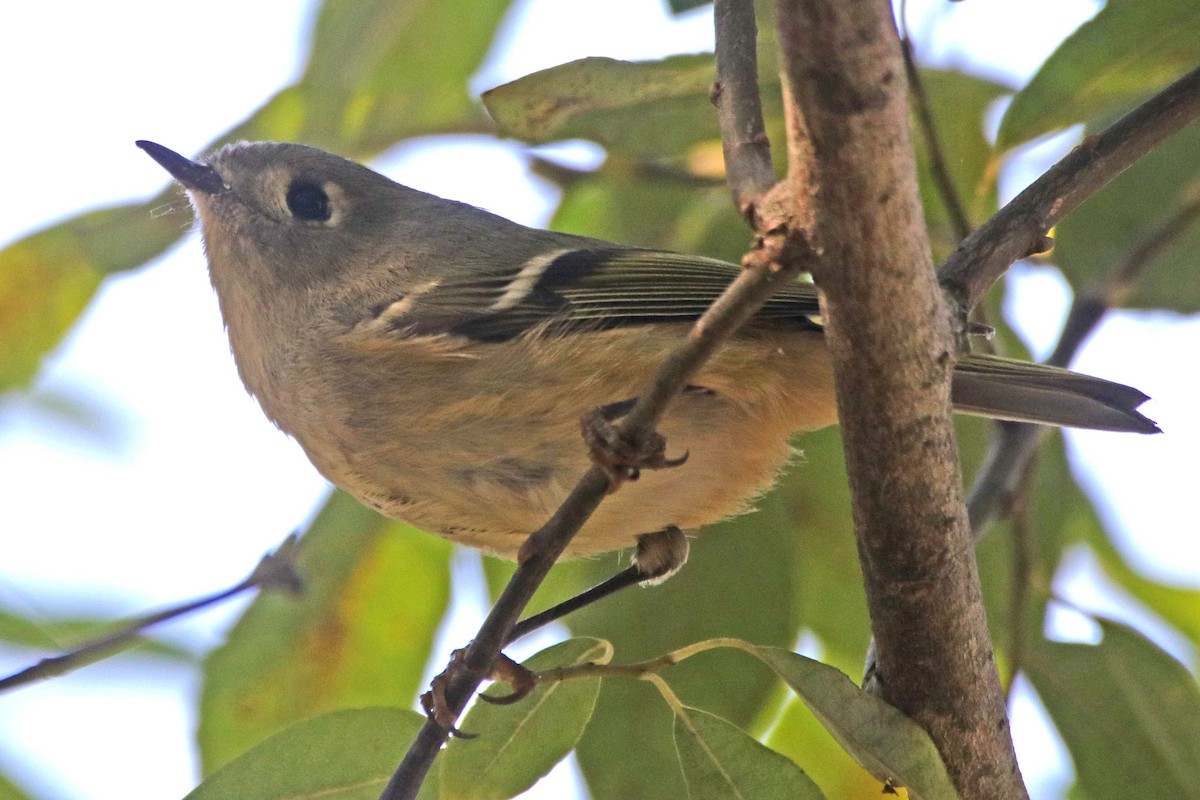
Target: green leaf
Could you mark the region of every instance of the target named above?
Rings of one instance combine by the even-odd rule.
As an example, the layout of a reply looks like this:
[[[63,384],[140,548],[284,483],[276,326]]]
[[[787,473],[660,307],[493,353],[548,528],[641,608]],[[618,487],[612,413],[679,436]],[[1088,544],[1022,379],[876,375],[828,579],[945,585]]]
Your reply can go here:
[[[1193,645],[1200,647],[1200,589],[1169,585],[1145,577],[1128,562],[1103,530],[1098,530],[1090,542],[1092,549],[1107,576],[1191,641]]]
[[[490,127],[468,91],[468,80],[480,65],[510,0],[336,0],[322,4],[306,72],[295,86],[280,93],[223,141],[247,136],[303,141],[356,159],[371,155],[402,139],[425,134],[486,130]],[[414,57],[432,42],[453,43],[438,49],[435,69],[427,58]]]
[[[714,715],[699,709],[682,708],[675,718],[674,735],[680,766],[687,784],[689,800],[770,800],[774,798],[823,798],[821,791],[802,769],[786,757],[767,748],[735,726]]]
[[[606,58],[584,58],[534,73],[485,92],[482,101],[503,133],[535,144],[570,138],[589,139],[623,153],[644,156],[682,153],[690,144],[719,137],[716,116],[707,97],[716,73],[712,54],[675,56],[653,62],[629,62]]]
[[[845,749],[862,765],[880,780],[908,788],[909,796],[926,800],[957,797],[936,748],[926,732],[901,712],[878,697],[855,686],[846,675],[833,668],[792,652],[775,648],[759,648],[761,656],[800,697]]]
[[[771,496],[759,502],[760,512],[705,529],[693,544],[689,562],[681,572],[660,586],[632,589],[569,617],[567,623],[576,635],[594,635],[613,642],[623,661],[658,655],[665,650],[719,636],[733,636],[756,642],[792,645],[799,633],[798,562],[803,557],[778,497]],[[653,688],[639,681],[605,681],[595,713],[576,751],[594,800],[657,799],[676,800],[687,795],[680,774],[663,768],[676,758],[671,715]],[[740,653],[718,650],[671,667],[670,682],[685,704],[700,705],[750,731],[764,731],[783,697],[771,671]],[[606,558],[592,565],[594,579],[623,566],[617,558]],[[636,710],[637,725],[630,725],[631,710]]]
[[[1200,758],[1200,697],[1195,678],[1181,664],[1132,629],[1108,620],[1099,620],[1104,638],[1098,646],[1043,641],[1031,651],[1026,670],[1072,755],[1080,785],[1088,796],[1097,800],[1133,797],[1196,797]]]
[[[1055,247],[1050,257],[1061,270],[1077,294],[1093,290],[1105,281],[1115,266],[1130,256],[1169,220],[1194,203],[1200,195],[1200,126],[1192,125],[1149,153],[1089,200],[1055,229]],[[1123,305],[1131,308],[1166,309],[1184,313],[1200,312],[1200,281],[1195,279],[1200,262],[1200,226],[1193,221],[1183,234],[1169,240],[1165,248],[1155,254],[1142,271]]]
[[[0,773],[0,800],[32,800],[32,797],[23,791],[19,786],[4,775]]]
[[[460,724],[461,729],[477,736],[472,739],[453,739],[446,749],[441,770],[440,797],[444,800],[505,800],[526,790],[542,777],[575,746],[593,712],[602,681],[598,678],[577,679],[541,685],[527,697],[512,705],[494,705],[478,701]],[[608,663],[612,655],[612,645],[595,639],[574,639],[541,651],[523,663],[533,671],[591,663]],[[488,695],[499,695],[505,691],[488,691]]]
[[[275,734],[214,773],[187,796],[188,800],[376,800],[411,742],[424,722],[424,718],[412,711],[392,708],[365,708],[332,712],[297,723]]]
[[[712,0],[668,0],[668,4],[670,9],[673,14],[680,14],[687,11],[707,5],[711,4]]]
[[[206,663],[198,738],[206,773],[287,724],[334,708],[372,705],[408,706],[415,698],[437,627],[445,611],[449,594],[449,544],[373,513],[344,493],[334,494],[300,541],[297,567],[308,586],[303,598],[271,593],[259,596],[231,632],[226,643],[211,654]]]
[[[880,798],[882,783],[858,764],[837,742],[801,700],[791,694],[784,709],[766,741],[770,748],[803,765],[807,773],[831,800],[861,800],[865,798]]]
[[[781,478],[776,494],[781,516],[764,520],[762,525],[777,525],[792,532],[792,547],[801,556],[795,560],[795,600],[800,623],[821,641],[824,661],[861,670],[870,636],[869,618],[856,547],[844,457],[839,429],[830,429],[796,438],[794,442],[799,454],[795,462]],[[773,508],[770,504],[760,504],[765,512]]]
[[[1064,41],[1010,105],[999,130],[997,148],[1005,151],[1024,141],[1080,122],[1090,122],[1122,112],[1185,73],[1200,61],[1200,7],[1192,0],[1109,0],[1097,15]]]

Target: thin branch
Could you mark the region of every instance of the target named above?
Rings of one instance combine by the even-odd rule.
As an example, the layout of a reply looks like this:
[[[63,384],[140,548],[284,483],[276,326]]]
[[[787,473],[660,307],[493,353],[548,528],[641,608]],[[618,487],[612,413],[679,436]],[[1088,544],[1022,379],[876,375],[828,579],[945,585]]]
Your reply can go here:
[[[977,304],[989,287],[1017,260],[1045,250],[1045,236],[1053,226],[1146,153],[1200,117],[1200,68],[1196,68],[1097,135],[1091,135],[966,239],[939,270],[940,280],[960,316]]]
[[[1010,704],[1016,675],[1022,670],[1025,662],[1027,638],[1029,634],[1026,618],[1032,586],[1033,552],[1032,532],[1030,522],[1030,500],[1033,470],[1026,468],[1014,498],[1014,506],[1011,513],[1013,541],[1012,552],[1012,582],[1009,607],[1009,679],[1005,691],[1006,705]]]
[[[230,588],[184,604],[140,617],[126,623],[116,630],[92,640],[66,653],[45,659],[16,673],[0,679],[0,692],[40,680],[65,674],[115,654],[136,643],[137,637],[152,626],[212,606],[253,588],[274,588],[296,593],[302,590],[301,580],[294,567],[296,540],[292,536],[273,553],[266,555],[246,579]]]
[[[716,79],[710,95],[718,113],[728,183],[732,193],[735,206],[755,230],[759,229],[757,208],[762,197],[776,182],[762,111],[758,80],[757,53],[757,32],[753,0],[716,0],[714,9],[716,36]]]
[[[1186,233],[1200,218],[1200,187],[1192,186],[1192,193],[1196,196],[1181,206],[1174,215],[1147,236],[1123,261],[1116,265],[1095,299],[1110,308],[1118,307],[1124,304],[1132,293],[1138,280],[1148,264]]]
[[[906,31],[901,41],[912,104],[919,122],[929,161],[931,174],[958,241],[966,239],[972,231],[972,226],[963,206],[949,170],[941,140],[919,69],[916,63],[910,39]]]
[[[1056,347],[1045,363],[1066,368],[1108,311],[1126,300],[1136,286],[1137,281],[1153,260],[1200,221],[1200,197],[1184,204],[1167,220],[1132,248],[1124,259],[1115,264],[1102,284],[1092,292],[1077,297],[1070,308]],[[1049,429],[1042,426],[1020,423],[1002,422],[998,426],[1000,432],[968,495],[968,507],[973,536],[978,540],[1001,513],[1008,499],[1015,491],[1037,448]]]

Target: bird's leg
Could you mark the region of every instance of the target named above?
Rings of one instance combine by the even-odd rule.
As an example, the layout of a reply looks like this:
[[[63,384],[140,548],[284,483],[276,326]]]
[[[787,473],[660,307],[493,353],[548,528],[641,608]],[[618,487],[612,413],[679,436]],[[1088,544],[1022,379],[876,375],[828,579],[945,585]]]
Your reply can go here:
[[[669,526],[663,530],[639,535],[632,565],[593,587],[548,609],[519,622],[514,628],[506,643],[510,643],[550,623],[558,620],[573,612],[635,584],[647,586],[659,584],[675,574],[686,562],[689,550],[688,539],[678,527]]]

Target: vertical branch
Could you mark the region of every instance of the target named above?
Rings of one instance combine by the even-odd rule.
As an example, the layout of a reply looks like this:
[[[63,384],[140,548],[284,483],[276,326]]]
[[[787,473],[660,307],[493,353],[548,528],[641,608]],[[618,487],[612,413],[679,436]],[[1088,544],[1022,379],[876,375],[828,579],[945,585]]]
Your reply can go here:
[[[710,96],[717,109],[728,182],[736,208],[753,228],[758,229],[757,208],[759,200],[775,183],[768,140],[763,119],[758,81],[756,20],[753,0],[716,0],[714,8],[716,77]]]
[[[823,295],[827,338],[833,360],[859,553],[876,642],[883,694],[930,732],[963,799],[1026,797],[1009,734],[1003,694],[994,663],[973,553],[950,414],[949,389],[955,349],[948,312],[934,272],[920,204],[910,138],[904,62],[889,3],[882,0],[778,0],[780,35],[783,50],[791,164],[810,162],[810,174],[788,173],[792,195],[815,201],[816,234],[823,257],[812,271]],[[795,136],[802,125],[808,136]]]

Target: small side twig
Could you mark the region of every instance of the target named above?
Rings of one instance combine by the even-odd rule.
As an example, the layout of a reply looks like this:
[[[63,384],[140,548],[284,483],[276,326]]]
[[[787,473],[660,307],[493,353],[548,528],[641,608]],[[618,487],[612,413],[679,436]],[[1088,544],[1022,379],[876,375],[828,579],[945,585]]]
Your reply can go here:
[[[1072,305],[1055,348],[1046,363],[1055,366],[1066,367],[1109,310],[1123,303],[1136,286],[1137,281],[1157,256],[1187,232],[1200,218],[1200,197],[1184,204],[1168,219],[1133,247],[1123,259],[1115,264],[1099,287],[1076,298]],[[1048,431],[1045,427],[1023,423],[1004,422],[997,425],[1000,432],[968,495],[967,502],[973,537],[978,540],[1002,511],[1007,499],[1013,495],[1038,446]]]
[[[716,78],[710,96],[717,109],[728,182],[737,209],[754,229],[760,229],[757,210],[760,198],[777,182],[771,161],[770,147],[764,124],[758,82],[757,53],[757,32],[753,0],[716,0],[714,9],[716,34]]]
[[[212,606],[253,588],[279,589],[293,593],[302,592],[302,581],[295,569],[296,538],[292,535],[276,551],[265,556],[245,580],[225,590],[170,608],[134,619],[116,630],[92,640],[64,654],[43,659],[37,663],[18,672],[0,679],[0,692],[40,680],[65,674],[112,655],[134,644],[138,636],[152,626]]]
[[[990,286],[1017,260],[1045,250],[1045,235],[1053,226],[1150,150],[1200,117],[1200,68],[1195,68],[1099,134],[1087,138],[965,240],[939,270],[940,283],[961,316],[976,305]]]

